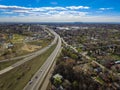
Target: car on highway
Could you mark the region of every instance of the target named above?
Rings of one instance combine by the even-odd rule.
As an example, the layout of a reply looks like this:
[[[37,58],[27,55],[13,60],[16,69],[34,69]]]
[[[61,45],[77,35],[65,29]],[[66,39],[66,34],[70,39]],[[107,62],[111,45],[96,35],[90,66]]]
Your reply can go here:
[[[32,84],[32,80],[30,80],[29,83],[30,86]]]
[[[39,76],[35,76],[36,80],[38,77]]]

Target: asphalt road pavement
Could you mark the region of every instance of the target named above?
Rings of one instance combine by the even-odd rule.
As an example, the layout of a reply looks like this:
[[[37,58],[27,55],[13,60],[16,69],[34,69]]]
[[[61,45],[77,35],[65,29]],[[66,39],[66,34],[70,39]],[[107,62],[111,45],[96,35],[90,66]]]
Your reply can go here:
[[[59,35],[57,34],[52,30],[47,28],[49,30],[54,33],[54,34],[58,39],[58,43],[55,49],[47,59],[43,65],[41,67],[35,74],[32,78],[24,88],[23,90],[38,90],[44,80],[44,79],[51,67],[55,59],[61,48],[61,39]]]

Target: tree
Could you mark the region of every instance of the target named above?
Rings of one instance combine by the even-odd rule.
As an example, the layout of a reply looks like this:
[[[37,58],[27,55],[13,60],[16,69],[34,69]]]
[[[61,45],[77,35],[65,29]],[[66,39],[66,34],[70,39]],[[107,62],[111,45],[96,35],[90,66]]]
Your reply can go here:
[[[62,82],[61,78],[57,77],[55,78],[54,79],[54,84],[57,88],[58,87],[60,86]]]
[[[77,81],[76,80],[72,83],[73,89],[74,90],[78,90],[79,85]]]

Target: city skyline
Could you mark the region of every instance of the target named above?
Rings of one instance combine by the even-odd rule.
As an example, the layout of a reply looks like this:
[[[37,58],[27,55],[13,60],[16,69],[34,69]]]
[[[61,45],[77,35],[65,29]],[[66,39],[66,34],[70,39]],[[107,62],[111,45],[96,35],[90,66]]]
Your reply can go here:
[[[23,0],[19,1],[7,0],[0,0],[0,22],[120,22],[120,9],[119,5],[120,1],[118,0],[115,1],[111,0],[98,0],[100,1],[92,0],[73,0],[75,1],[69,0],[70,1],[60,0],[62,1],[56,0],[57,1],[51,0],[44,1],[38,0],[31,0],[27,1]]]

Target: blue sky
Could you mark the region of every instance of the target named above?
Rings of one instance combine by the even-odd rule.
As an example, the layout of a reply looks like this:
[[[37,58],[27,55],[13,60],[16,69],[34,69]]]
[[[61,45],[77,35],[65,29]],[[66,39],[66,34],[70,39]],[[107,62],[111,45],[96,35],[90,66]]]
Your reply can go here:
[[[120,8],[119,3],[120,5],[120,0],[0,0],[0,22],[120,22]]]

